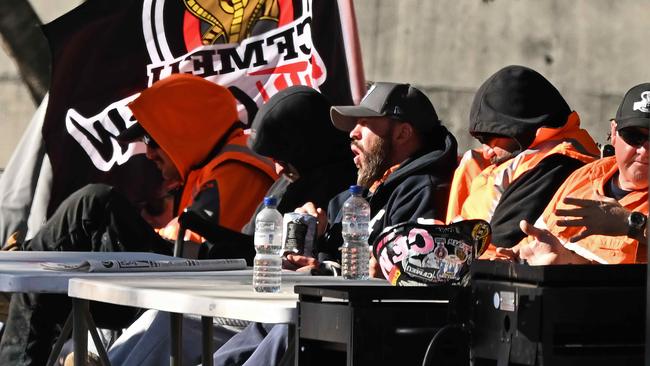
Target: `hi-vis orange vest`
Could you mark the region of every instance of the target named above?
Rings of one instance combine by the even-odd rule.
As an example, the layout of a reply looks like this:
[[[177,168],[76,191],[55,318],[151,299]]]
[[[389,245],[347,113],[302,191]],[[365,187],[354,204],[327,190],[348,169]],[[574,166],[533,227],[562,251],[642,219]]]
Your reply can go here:
[[[625,236],[614,236],[592,235],[583,239],[576,243],[570,243],[569,239],[584,229],[584,227],[561,227],[556,225],[557,220],[563,219],[555,215],[555,210],[560,209],[576,208],[562,202],[565,197],[569,197],[585,199],[596,199],[596,193],[604,196],[604,187],[618,170],[615,157],[608,157],[589,164],[575,171],[559,189],[535,225],[541,228],[546,228],[563,242],[567,248],[590,260],[606,264],[641,263],[647,263],[647,245],[639,245],[638,241]],[[648,214],[648,189],[638,191],[634,191],[622,198],[619,202],[622,206],[629,210]],[[531,236],[523,239],[522,244],[534,240]]]
[[[504,191],[523,174],[536,167],[544,158],[556,154],[560,154],[587,163],[594,161],[599,154],[597,146],[589,134],[579,127],[580,122],[577,113],[573,112],[568,118],[567,122],[564,126],[557,128],[542,128],[538,129],[536,138],[529,148],[513,158],[498,165],[491,165],[484,169],[479,175],[475,177],[471,185],[469,194],[463,203],[460,216],[464,219],[482,219],[489,222]]]
[[[466,151],[455,171],[451,186],[446,218],[446,222],[450,223],[455,218],[460,216],[463,204],[466,199],[469,195],[471,184],[475,177],[478,176],[483,169],[490,165],[489,161],[483,158],[483,154],[482,149],[474,149]]]
[[[218,154],[204,166],[189,173],[182,193],[177,216],[181,214],[183,209],[190,206],[194,198],[206,184],[212,180],[216,180],[219,188],[219,192],[232,192],[241,189],[241,196],[232,194],[220,195],[220,213],[219,222],[214,223],[237,232],[248,222],[271,185],[277,177],[272,161],[254,153],[247,146],[247,137],[238,129],[231,137]],[[158,231],[161,236],[172,240],[176,238],[179,228],[175,218],[165,227]],[[204,241],[202,237],[189,231],[184,239],[200,243]],[[227,174],[223,174],[223,169],[228,165]],[[247,186],[234,186],[243,184]]]
[[[235,128],[238,117],[235,98],[226,88],[196,76],[185,74],[175,74],[154,83],[128,105],[141,126],[173,163],[179,174],[183,187],[178,214],[192,203],[202,188],[209,188],[214,180],[214,188],[205,194],[218,194],[213,199],[219,201],[219,214],[210,215],[215,218],[215,224],[238,232],[248,220],[277,176],[269,161],[253,154],[246,146],[247,138],[240,128]],[[168,226],[158,231],[161,236],[172,240],[176,238],[177,227],[175,218]],[[206,165],[200,166],[212,154],[216,144],[226,137],[226,146]]]

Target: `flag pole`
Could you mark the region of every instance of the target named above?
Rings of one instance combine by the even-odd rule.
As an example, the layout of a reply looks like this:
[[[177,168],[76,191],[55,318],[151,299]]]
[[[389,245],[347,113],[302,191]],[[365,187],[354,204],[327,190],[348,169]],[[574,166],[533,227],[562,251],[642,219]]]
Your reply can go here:
[[[349,79],[352,97],[355,104],[359,103],[366,90],[363,63],[354,8],[353,4],[353,0],[338,0],[338,5],[341,23],[342,35],[346,57],[348,67]]]

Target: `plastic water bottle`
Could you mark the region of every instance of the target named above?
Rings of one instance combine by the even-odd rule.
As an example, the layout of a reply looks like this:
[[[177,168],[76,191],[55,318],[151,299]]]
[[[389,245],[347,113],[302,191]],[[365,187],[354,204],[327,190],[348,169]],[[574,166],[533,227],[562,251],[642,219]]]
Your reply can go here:
[[[369,274],[369,266],[370,253],[368,244],[370,213],[370,207],[367,201],[361,196],[363,189],[361,186],[354,185],[350,187],[351,197],[344,202],[342,210],[342,234],[344,242],[341,248],[342,254],[342,270],[344,278],[349,279],[367,279]]]
[[[257,215],[255,221],[255,226],[254,243],[256,251],[256,255],[254,259],[253,280],[253,287],[256,292],[279,292],[281,284],[282,250],[282,230],[283,218],[276,208],[277,206],[277,200],[273,197],[264,197],[264,207]]]

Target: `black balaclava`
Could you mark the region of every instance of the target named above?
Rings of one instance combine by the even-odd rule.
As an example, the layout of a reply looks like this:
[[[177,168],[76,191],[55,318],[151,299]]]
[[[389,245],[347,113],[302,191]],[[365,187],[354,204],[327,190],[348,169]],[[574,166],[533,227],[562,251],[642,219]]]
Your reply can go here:
[[[534,140],[538,129],[542,127],[556,128],[564,125],[572,111],[557,89],[543,76],[537,72],[527,67],[513,65],[501,69],[484,82],[476,93],[471,109],[470,116],[469,131],[473,136],[485,134],[499,135],[514,138],[519,144],[522,151],[528,148]]]
[[[303,175],[306,171],[332,161],[347,159],[352,159],[349,144],[350,139],[347,134],[338,130],[332,125],[329,114],[331,104],[324,96],[314,89],[304,86],[292,86],[281,91],[272,97],[267,103],[262,106],[256,115],[251,127],[252,131],[249,145],[253,151],[259,154],[290,163]]]

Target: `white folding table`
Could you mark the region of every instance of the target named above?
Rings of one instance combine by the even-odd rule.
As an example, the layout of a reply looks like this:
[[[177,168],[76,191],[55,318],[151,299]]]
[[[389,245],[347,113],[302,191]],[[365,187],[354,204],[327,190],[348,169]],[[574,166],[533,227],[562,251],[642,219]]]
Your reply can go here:
[[[288,272],[283,273],[281,292],[277,293],[255,293],[252,287],[252,272],[246,275],[223,272],[216,274],[202,272],[181,276],[169,273],[163,274],[157,272],[156,277],[120,278],[82,278],[70,280],[68,294],[76,302],[92,300],[114,304],[166,311],[171,315],[172,348],[170,358],[170,365],[181,365],[181,330],[182,314],[193,314],[202,316],[203,330],[203,365],[212,365],[212,349],[211,342],[212,318],[217,317],[268,323],[281,323],[296,324],[298,295],[293,290],[295,285],[333,285],[337,284],[389,286],[386,281],[379,280],[357,281],[344,280],[340,277],[324,277],[304,275]]]
[[[90,273],[75,271],[56,271],[45,269],[40,265],[45,262],[72,264],[78,264],[85,260],[172,260],[177,258],[153,253],[129,252],[69,252],[9,251],[0,251],[0,292],[67,294],[69,279],[74,278],[116,278],[129,276],[133,278],[142,277],[150,277],[153,273]],[[77,331],[73,335],[80,347],[87,349],[87,322],[92,320],[87,312],[88,302],[77,303],[73,302],[73,309],[80,305],[85,308],[72,312],[75,316],[70,317],[66,323],[62,334],[69,332],[71,328]],[[61,347],[58,341],[47,365],[53,364],[56,358],[56,349]],[[90,329],[96,343],[98,339],[95,329]],[[99,352],[106,358],[101,345],[96,344]]]
[[[40,264],[46,262],[72,264],[80,263],[85,260],[171,260],[176,258],[153,253],[129,252],[50,252],[28,251],[0,251],[0,292],[50,293],[57,294],[67,294],[69,279],[75,277],[108,277],[123,274],[108,273],[87,273],[72,271],[56,271],[44,269]]]

